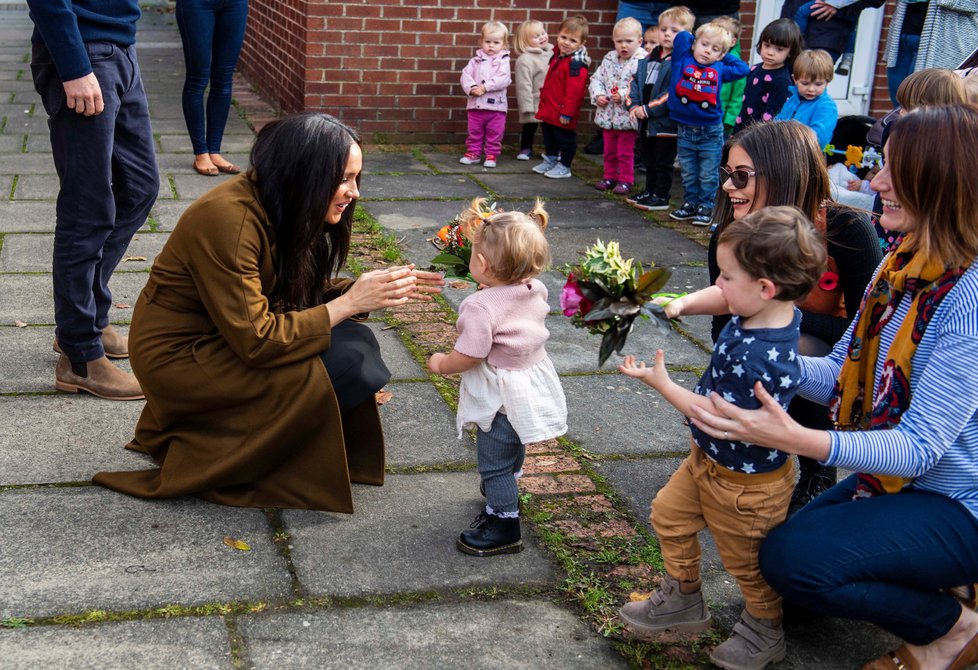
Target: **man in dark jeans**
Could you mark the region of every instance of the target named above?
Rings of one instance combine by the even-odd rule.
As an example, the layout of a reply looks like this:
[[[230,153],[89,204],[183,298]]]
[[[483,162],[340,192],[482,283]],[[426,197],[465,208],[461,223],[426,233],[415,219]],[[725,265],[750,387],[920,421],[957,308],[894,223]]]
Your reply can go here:
[[[141,79],[134,44],[140,11],[137,0],[27,0],[35,27],[32,39],[32,71],[34,84],[48,115],[53,156],[60,183],[56,214],[53,266],[56,336],[54,347],[61,355],[56,368],[56,389],[68,392],[84,391],[112,401],[142,399],[142,392],[134,376],[115,367],[107,359],[128,357],[128,340],[107,322],[112,298],[107,284],[135,232],[142,226],[158,194],[159,183],[147,102]]]

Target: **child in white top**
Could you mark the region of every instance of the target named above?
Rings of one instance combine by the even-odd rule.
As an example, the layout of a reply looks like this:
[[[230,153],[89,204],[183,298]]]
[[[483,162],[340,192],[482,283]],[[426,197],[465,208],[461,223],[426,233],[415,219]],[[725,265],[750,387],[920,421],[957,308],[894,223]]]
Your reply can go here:
[[[529,214],[513,211],[482,216],[484,199],[476,199],[464,214],[472,243],[470,271],[474,279],[485,287],[462,301],[457,321],[459,336],[451,354],[433,353],[428,362],[429,371],[444,375],[462,373],[457,420],[460,437],[463,427],[477,427],[478,467],[487,504],[470,529],[461,533],[456,543],[458,550],[477,557],[522,551],[516,478],[521,471],[526,444],[551,439],[566,432],[566,404],[560,381],[544,346],[549,334],[544,322],[549,310],[546,287],[535,277],[550,263],[549,247],[543,232],[549,217],[539,201]]]
[[[508,104],[505,90],[511,82],[509,51],[505,48],[509,34],[507,28],[499,21],[490,21],[482,26],[482,46],[462,71],[460,83],[467,96],[468,135],[466,142],[466,152],[460,159],[461,164],[472,165],[480,162],[484,146],[485,154],[484,167],[494,168],[501,148],[501,143],[505,127],[505,118]]]
[[[595,123],[603,130],[604,156],[604,176],[594,186],[601,191],[612,190],[615,194],[624,195],[630,193],[634,178],[634,156],[638,124],[637,119],[630,116],[626,100],[639,61],[648,55],[642,47],[642,26],[636,19],[628,17],[617,22],[612,30],[615,49],[606,55],[590,80],[589,89],[592,103],[596,105]]]
[[[542,22],[531,19],[523,22],[517,30],[514,42],[514,50],[517,55],[515,67],[515,80],[517,104],[519,112],[519,120],[522,125],[520,150],[516,157],[519,160],[529,160],[532,154],[533,140],[539,124],[535,117],[539,104],[540,92],[553,52],[553,46],[549,42],[549,38]]]

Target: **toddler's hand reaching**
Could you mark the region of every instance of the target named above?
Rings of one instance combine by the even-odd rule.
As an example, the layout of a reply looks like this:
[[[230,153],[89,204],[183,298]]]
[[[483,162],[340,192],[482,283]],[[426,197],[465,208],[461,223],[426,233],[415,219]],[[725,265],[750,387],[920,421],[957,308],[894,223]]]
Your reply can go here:
[[[609,104],[609,100],[608,96],[604,95],[599,95],[596,99],[596,104],[601,107],[605,107]]]
[[[448,357],[443,353],[433,353],[427,361],[427,366],[429,371],[436,374],[442,374],[441,369],[441,362]]]
[[[663,350],[660,349],[656,351],[654,367],[649,368],[644,361],[638,361],[634,356],[630,355],[625,357],[623,364],[619,366],[619,371],[626,375],[639,379],[657,390],[661,390],[670,380],[668,373],[665,367]]]
[[[646,106],[643,105],[632,108],[629,113],[630,117],[635,120],[642,120],[647,118],[648,114],[647,113]]]
[[[860,191],[861,181],[857,179],[848,181],[846,186],[848,191]]]
[[[663,306],[665,315],[670,319],[678,319],[683,313],[683,306],[682,297],[676,298],[672,298],[664,296],[653,298],[652,303],[654,304]]]

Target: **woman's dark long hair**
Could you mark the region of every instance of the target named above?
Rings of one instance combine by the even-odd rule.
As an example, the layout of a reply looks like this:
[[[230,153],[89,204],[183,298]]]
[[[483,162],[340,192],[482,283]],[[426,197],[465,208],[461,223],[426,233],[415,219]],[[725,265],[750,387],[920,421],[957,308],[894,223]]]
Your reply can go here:
[[[251,151],[249,177],[256,183],[261,203],[271,224],[277,251],[275,296],[289,309],[302,309],[320,304],[326,281],[343,267],[349,250],[355,202],[345,209],[338,224],[332,225],[324,223],[330,202],[341,185],[352,145],[361,143],[355,131],[330,115],[319,113],[302,113],[271,122],[260,131]]]

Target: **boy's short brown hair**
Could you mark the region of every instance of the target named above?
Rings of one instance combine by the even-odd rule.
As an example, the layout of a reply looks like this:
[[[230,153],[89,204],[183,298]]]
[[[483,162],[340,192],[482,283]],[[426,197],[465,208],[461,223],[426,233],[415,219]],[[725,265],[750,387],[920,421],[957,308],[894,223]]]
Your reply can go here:
[[[582,43],[585,42],[588,35],[588,20],[582,15],[574,15],[566,18],[562,21],[559,27],[558,32],[566,30],[573,35],[578,36]]]
[[[806,49],[799,54],[793,63],[793,76],[796,82],[800,79],[807,79],[813,81],[820,81],[831,82],[834,76],[834,64],[830,54],[820,49]]]
[[[802,299],[814,288],[825,269],[827,252],[824,237],[798,208],[785,206],[768,206],[729,223],[722,231],[717,244],[729,244],[739,265],[753,278],[770,280],[776,287],[775,300],[796,301]]]
[[[679,5],[668,8],[661,12],[658,18],[659,24],[665,19],[669,19],[687,31],[692,31],[695,23],[695,17],[691,10],[687,7],[682,5]]]
[[[910,111],[919,107],[958,104],[967,102],[967,93],[962,79],[953,71],[941,68],[928,68],[913,73],[905,78],[898,88],[896,94],[897,103],[906,111]]]

